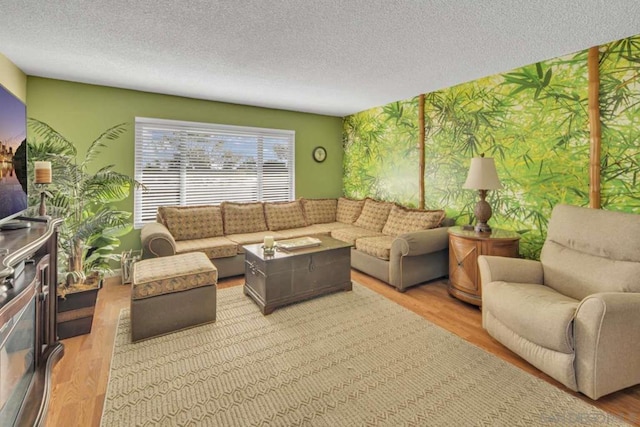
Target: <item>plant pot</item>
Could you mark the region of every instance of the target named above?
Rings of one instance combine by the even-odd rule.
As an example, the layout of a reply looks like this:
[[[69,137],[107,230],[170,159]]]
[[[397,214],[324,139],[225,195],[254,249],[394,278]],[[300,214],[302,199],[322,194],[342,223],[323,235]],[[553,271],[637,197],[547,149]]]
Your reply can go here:
[[[94,314],[97,297],[100,286],[93,288],[67,292],[65,297],[58,295],[57,300],[58,305],[57,312],[57,331],[58,339],[64,339],[90,333]]]

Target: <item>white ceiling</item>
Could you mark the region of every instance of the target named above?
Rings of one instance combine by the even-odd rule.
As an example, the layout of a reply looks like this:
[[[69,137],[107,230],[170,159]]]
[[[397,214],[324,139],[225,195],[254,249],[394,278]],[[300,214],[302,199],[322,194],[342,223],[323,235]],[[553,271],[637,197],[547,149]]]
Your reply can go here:
[[[640,33],[640,0],[181,0],[0,0],[0,51],[28,75],[205,99],[337,116],[341,116],[576,51]]]

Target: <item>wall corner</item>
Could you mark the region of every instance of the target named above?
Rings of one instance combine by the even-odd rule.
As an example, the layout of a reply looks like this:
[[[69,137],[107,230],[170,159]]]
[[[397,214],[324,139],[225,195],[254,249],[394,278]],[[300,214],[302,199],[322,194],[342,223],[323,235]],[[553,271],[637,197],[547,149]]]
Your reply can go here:
[[[0,52],[0,84],[7,89],[23,102],[26,104],[27,94],[27,75]]]

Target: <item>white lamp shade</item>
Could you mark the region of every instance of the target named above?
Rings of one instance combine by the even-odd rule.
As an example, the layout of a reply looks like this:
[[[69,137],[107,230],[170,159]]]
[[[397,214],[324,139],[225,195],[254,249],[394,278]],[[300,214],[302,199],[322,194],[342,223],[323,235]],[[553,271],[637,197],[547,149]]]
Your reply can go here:
[[[493,158],[480,157],[472,158],[467,178],[462,187],[466,189],[489,190],[501,189],[502,185],[499,180]]]

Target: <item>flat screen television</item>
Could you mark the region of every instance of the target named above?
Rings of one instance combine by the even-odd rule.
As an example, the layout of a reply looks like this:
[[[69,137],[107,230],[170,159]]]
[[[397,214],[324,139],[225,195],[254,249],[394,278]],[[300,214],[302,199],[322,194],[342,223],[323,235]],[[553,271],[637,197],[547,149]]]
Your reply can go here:
[[[27,183],[28,175],[28,165],[26,136],[27,132],[26,119],[26,105],[0,84],[0,225],[21,214],[27,209],[27,203],[28,187]]]

